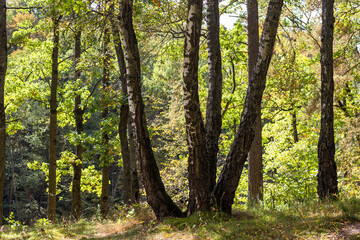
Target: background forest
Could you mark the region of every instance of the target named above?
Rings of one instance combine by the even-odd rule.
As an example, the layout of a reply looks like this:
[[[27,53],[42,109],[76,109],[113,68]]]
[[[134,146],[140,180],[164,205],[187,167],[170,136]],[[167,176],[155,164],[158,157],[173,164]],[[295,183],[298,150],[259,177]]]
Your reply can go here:
[[[125,162],[120,130],[129,124],[120,117],[127,99],[121,80],[122,74],[117,42],[115,17],[110,16],[120,11],[112,1],[75,1],[7,0],[7,16],[8,62],[5,87],[6,127],[6,160],[3,211],[4,218],[27,223],[47,217],[49,168],[49,145],[51,97],[53,75],[54,39],[58,38],[57,135],[56,210],[56,218],[68,218],[79,210],[73,205],[74,193],[80,190],[81,216],[107,215],[123,205],[146,200],[139,164]],[[263,196],[259,204],[268,209],[284,209],[295,203],[304,203],[317,199],[318,149],[321,112],[320,91],[321,1],[285,1],[282,11],[266,85],[261,104]],[[134,1],[132,16],[139,49],[141,66],[141,87],[149,133],[154,153],[166,190],[178,206],[186,205],[189,193],[188,172],[188,151],[183,93],[184,31],[186,25],[187,5],[185,1]],[[339,196],[348,198],[358,196],[360,177],[360,56],[360,2],[356,0],[335,1],[334,48],[334,118],[335,158],[337,166]],[[222,123],[217,164],[218,176],[224,163],[239,124],[248,85],[247,18],[246,3],[242,1],[220,2],[220,15],[230,14],[238,19],[234,25],[222,23],[219,34],[222,60],[222,88],[221,115]],[[205,118],[209,84],[208,54],[206,40],[207,30],[204,22],[200,37],[198,80],[200,107]],[[248,203],[248,166],[246,162],[234,200],[234,208],[245,208]],[[259,25],[261,34],[268,2],[259,0]],[[129,127],[128,136],[131,158],[135,160],[131,131]],[[76,179],[76,170],[81,167],[81,179]],[[129,196],[129,185],[136,196]],[[103,188],[108,188],[108,196],[104,196]],[[81,184],[79,189],[75,188],[76,181]]]

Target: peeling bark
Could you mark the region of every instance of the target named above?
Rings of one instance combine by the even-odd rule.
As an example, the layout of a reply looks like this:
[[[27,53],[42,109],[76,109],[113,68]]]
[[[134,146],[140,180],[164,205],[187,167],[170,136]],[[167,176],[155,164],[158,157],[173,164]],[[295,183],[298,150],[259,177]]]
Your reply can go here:
[[[188,214],[192,214],[195,210],[203,210],[210,209],[210,195],[211,191],[210,187],[209,168],[206,141],[206,135],[205,128],[200,107],[198,91],[198,72],[199,50],[199,42],[201,30],[202,16],[202,0],[188,0],[188,15],[185,35],[183,77],[184,104],[188,150],[188,169],[189,193]]]

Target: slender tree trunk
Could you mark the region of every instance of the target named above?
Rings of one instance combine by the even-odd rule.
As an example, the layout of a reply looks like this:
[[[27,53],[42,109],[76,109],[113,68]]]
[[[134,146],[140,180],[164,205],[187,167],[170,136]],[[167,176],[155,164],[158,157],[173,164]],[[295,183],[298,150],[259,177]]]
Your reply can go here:
[[[319,162],[318,181],[318,185],[317,189],[319,197],[322,199],[327,198],[334,199],[338,198],[337,170],[334,157],[335,153],[334,135],[333,120],[334,122],[333,103],[334,82],[333,77],[333,40],[334,24],[335,20],[333,11],[334,5],[334,0],[322,0],[322,20],[321,43],[322,41],[321,50],[321,125],[320,136],[318,144],[318,156]]]
[[[257,203],[262,200],[263,196],[263,178],[262,151],[262,137],[261,132],[262,128],[261,123],[261,103],[259,107],[256,111],[255,133],[254,138],[248,156],[248,200],[250,205]],[[257,0],[247,0],[247,7],[248,35],[248,78],[249,80],[254,73],[254,70],[259,50],[259,33],[258,10],[258,4]]]
[[[254,73],[249,80],[248,85],[247,93],[241,118],[240,124],[237,131],[218,181],[214,190],[214,200],[216,207],[220,208],[223,212],[231,213],[231,208],[233,203],[236,190],[239,182],[240,176],[254,137],[256,114],[256,109],[260,108],[261,104],[262,95],[265,88],[267,71],[269,66],[276,38],[277,29],[283,4],[283,0],[270,0],[267,14],[264,25],[260,43],[259,53]]]
[[[52,76],[51,85],[50,108],[50,117],[49,136],[50,140],[49,147],[49,181],[48,204],[48,210],[47,208],[48,219],[53,222],[56,220],[56,186],[57,150],[57,98],[58,76],[58,63],[59,41],[59,24],[61,17],[57,18],[53,18],[53,33],[54,37],[53,41],[52,64]]]
[[[175,204],[165,190],[164,184],[162,182],[152,149],[144,113],[144,105],[141,93],[141,78],[140,59],[137,42],[132,22],[133,4],[132,0],[121,0],[119,8],[120,10],[120,16],[119,16],[121,36],[124,48],[127,73],[127,89],[129,102],[130,116],[133,120],[134,126],[134,134],[136,141],[136,150],[140,159],[140,163],[148,202],[154,211],[157,218],[159,219],[170,216],[174,216],[178,217],[183,215],[179,208]]]
[[[131,124],[131,120],[129,117],[128,122],[128,131],[129,141],[130,161],[130,165],[131,185],[131,189],[132,191],[131,196],[135,203],[138,203],[140,200],[140,187],[138,173],[138,163],[137,159],[139,158],[136,153],[136,146],[135,148],[136,143],[134,140],[134,131]]]
[[[209,88],[207,104],[206,119],[205,130],[206,128],[206,143],[209,162],[209,171],[210,187],[211,191],[215,187],[216,181],[217,164],[218,144],[222,123],[222,110],[221,106],[222,94],[222,73],[221,54],[219,36],[220,21],[219,20],[219,4],[218,0],[207,0],[207,26],[208,30],[207,32],[208,54],[209,76]]]
[[[3,215],[3,207],[4,185],[5,174],[6,154],[6,124],[5,111],[4,98],[5,92],[4,92],[6,72],[7,70],[7,41],[6,18],[6,0],[0,0],[0,226],[2,225]]]
[[[83,147],[80,141],[76,147],[76,154],[77,158],[75,163],[73,163],[73,168],[72,191],[72,206],[71,215],[74,220],[78,220],[81,216],[82,211],[81,206],[81,180],[83,155]],[[75,102],[74,111],[76,127],[76,130],[79,135],[83,133],[83,117],[84,111],[81,105],[81,96],[77,93],[75,93]],[[81,31],[77,31],[75,34],[75,51],[74,70],[75,68],[74,81],[80,78],[81,71],[78,68],[78,64],[80,60],[81,54]]]
[[[190,214],[197,210],[205,210],[210,209],[210,196],[211,191],[210,187],[209,168],[206,142],[205,135],[205,128],[200,107],[198,92],[198,72],[199,50],[199,42],[201,30],[202,16],[202,0],[188,0],[188,15],[185,35],[184,56],[183,82],[184,100],[184,105],[186,124],[186,129],[189,155],[188,153],[188,168],[189,190],[189,195],[188,214]]]
[[[293,110],[291,114],[292,120],[292,130],[294,143],[297,143],[299,141],[297,127],[297,118],[295,106],[293,106]]]
[[[129,115],[129,107],[127,99],[126,69],[125,60],[120,37],[120,32],[114,18],[111,16],[112,31],[114,44],[119,66],[120,72],[121,90],[125,100],[121,104],[120,116],[119,127],[119,136],[121,144],[121,150],[123,162],[124,174],[124,184],[123,190],[124,202],[127,204],[133,204],[138,202],[139,191],[138,176],[137,178],[136,160],[135,155],[132,159],[130,151],[127,130],[130,132],[131,127]],[[136,175],[132,174],[135,170]],[[136,149],[132,149],[133,152]],[[110,15],[113,16],[113,13]]]
[[[102,171],[102,189],[101,196],[100,211],[103,218],[106,218],[108,214],[109,192],[109,168],[110,168],[108,147],[109,143],[109,136],[105,129],[102,133],[102,143],[106,149],[101,157],[103,166]],[[110,66],[110,56],[109,52],[110,42],[110,31],[107,27],[104,32],[104,36],[103,51],[104,54],[103,59],[103,101],[101,114],[102,120],[104,123],[108,117],[109,111],[107,104],[107,92],[109,88]]]

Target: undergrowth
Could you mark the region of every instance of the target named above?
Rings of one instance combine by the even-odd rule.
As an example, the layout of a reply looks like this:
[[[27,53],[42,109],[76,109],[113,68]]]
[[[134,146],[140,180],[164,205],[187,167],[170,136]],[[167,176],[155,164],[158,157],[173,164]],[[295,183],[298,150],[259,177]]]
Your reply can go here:
[[[232,216],[217,211],[205,212],[198,212],[187,218],[172,218],[166,219],[161,222],[155,220],[154,215],[148,205],[138,205],[131,207],[117,207],[108,220],[102,220],[97,216],[75,222],[64,219],[55,223],[50,223],[45,219],[40,219],[30,226],[22,226],[16,223],[16,227],[6,226],[1,229],[1,239],[122,239],[217,239],[221,240],[230,239],[359,239],[360,229],[354,229],[349,236],[343,229],[348,226],[360,226],[360,199],[351,198],[339,201],[331,202],[314,201],[306,203],[296,203],[275,209],[269,209],[260,205],[247,209],[242,206],[235,207]]]

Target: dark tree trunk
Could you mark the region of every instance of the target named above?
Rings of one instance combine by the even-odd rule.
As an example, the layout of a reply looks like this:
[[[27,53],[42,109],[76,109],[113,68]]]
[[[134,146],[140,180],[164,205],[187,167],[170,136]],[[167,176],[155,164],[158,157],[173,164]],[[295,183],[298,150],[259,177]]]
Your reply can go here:
[[[5,115],[4,94],[5,80],[7,68],[7,41],[6,18],[6,0],[0,0],[0,226],[2,225],[3,215],[3,207],[4,185],[5,172],[6,156],[6,122]]]
[[[129,138],[130,136],[130,132],[131,124],[127,124],[130,122],[129,113],[129,107],[127,99],[126,70],[126,66],[120,36],[120,32],[116,23],[115,19],[112,18],[113,14],[111,14],[111,20],[112,28],[113,40],[118,62],[120,73],[121,88],[124,99],[126,98],[121,104],[120,116],[119,127],[119,136],[121,144],[121,150],[123,162],[124,175],[123,186],[124,184],[123,190],[124,202],[127,204],[133,204],[138,202],[139,192],[139,188],[136,165],[136,160],[135,156],[131,157],[127,132],[129,127]],[[135,171],[135,176],[131,173]],[[133,151],[136,149],[132,149]],[[135,167],[131,166],[135,165]]]
[[[189,192],[188,214],[190,214],[197,210],[203,210],[210,209],[210,196],[211,191],[210,187],[209,168],[205,136],[205,128],[200,107],[198,92],[198,72],[199,50],[199,42],[201,30],[202,16],[202,0],[189,0],[188,3],[187,23],[185,36],[184,55],[183,83],[184,99],[184,105],[186,124],[186,129],[189,155],[188,153],[188,166]]]
[[[318,181],[318,185],[317,189],[319,197],[322,199],[326,198],[335,199],[338,197],[337,170],[334,158],[335,152],[334,135],[333,120],[334,122],[333,103],[334,82],[333,77],[333,41],[334,23],[335,21],[333,12],[334,0],[322,0],[322,20],[321,43],[322,41],[321,50],[321,127],[318,145],[318,156],[319,162]]]
[[[297,143],[299,141],[297,127],[297,118],[295,106],[293,106],[293,109],[291,114],[292,118],[292,130],[294,143]]]
[[[102,133],[102,143],[105,148],[105,150],[101,158],[103,166],[102,169],[102,187],[100,207],[100,213],[103,218],[107,218],[108,213],[109,197],[109,170],[110,168],[108,146],[109,144],[109,136],[105,127]],[[107,101],[107,92],[109,88],[110,66],[109,64],[110,60],[110,55],[109,51],[110,43],[110,31],[107,27],[104,32],[103,52],[104,56],[103,57],[103,74],[102,78],[103,84],[103,94],[101,114],[102,121],[105,122],[108,117],[109,111]]]
[[[255,204],[262,200],[263,196],[263,178],[262,151],[262,137],[261,132],[262,128],[261,123],[261,103],[256,110],[256,120],[254,129],[255,133],[253,141],[248,156],[248,200],[250,205]],[[258,10],[258,4],[257,0],[247,0],[247,4],[248,38],[248,78],[249,80],[254,73],[254,70],[259,50],[259,33]]]
[[[164,185],[161,179],[159,171],[152,149],[144,113],[144,105],[141,93],[141,78],[140,59],[137,42],[132,21],[132,7],[133,3],[132,0],[121,0],[119,8],[120,10],[120,16],[119,16],[121,36],[124,48],[127,73],[127,88],[130,112],[130,116],[133,120],[134,126],[134,136],[136,140],[136,150],[140,159],[140,163],[148,202],[154,211],[157,218],[161,219],[165,217],[172,216],[179,217],[183,215],[179,208],[175,204],[167,193],[166,193]]]
[[[81,141],[76,147],[76,158],[77,156],[76,162],[73,163],[73,168],[72,191],[72,203],[71,216],[73,220],[77,221],[81,216],[82,211],[81,206],[81,184],[82,164],[83,156],[82,158],[83,151],[83,147]],[[83,118],[84,110],[81,106],[81,96],[77,93],[75,93],[75,99],[74,114],[75,118],[76,130],[79,135],[83,133]],[[77,31],[75,34],[75,49],[74,70],[75,68],[74,81],[80,78],[81,71],[78,68],[78,64],[80,60],[81,52],[81,31]]]
[[[53,33],[54,37],[53,41],[52,64],[52,76],[51,85],[50,108],[50,117],[49,136],[50,140],[49,147],[49,181],[48,204],[48,210],[47,208],[48,219],[53,222],[56,220],[56,186],[57,150],[57,98],[58,76],[58,63],[59,41],[59,24],[61,17],[57,18],[53,18]]]
[[[256,114],[256,109],[260,108],[262,96],[266,83],[266,76],[274,47],[279,20],[283,3],[283,0],[270,0],[267,14],[264,25],[260,43],[259,53],[253,75],[249,78],[247,93],[241,118],[240,124],[237,131],[218,181],[213,192],[215,205],[223,211],[231,214],[231,208],[233,203],[236,190],[239,182],[240,176],[254,137]]]
[[[219,4],[218,0],[207,0],[207,27],[208,29],[207,34],[208,54],[209,76],[209,85],[207,105],[206,116],[206,122],[205,126],[206,132],[206,143],[208,156],[210,187],[211,191],[215,187],[216,181],[217,164],[218,144],[222,123],[222,110],[221,106],[222,94],[222,70],[220,45],[219,36],[219,29],[220,25],[219,16]]]

